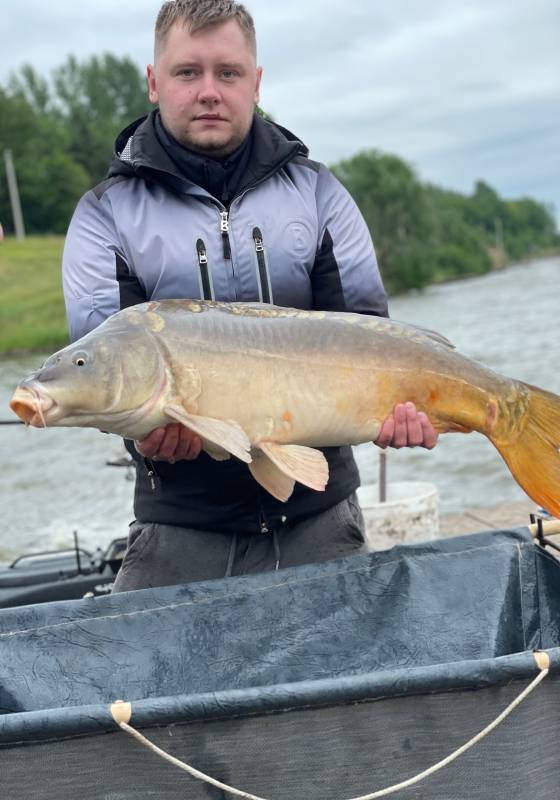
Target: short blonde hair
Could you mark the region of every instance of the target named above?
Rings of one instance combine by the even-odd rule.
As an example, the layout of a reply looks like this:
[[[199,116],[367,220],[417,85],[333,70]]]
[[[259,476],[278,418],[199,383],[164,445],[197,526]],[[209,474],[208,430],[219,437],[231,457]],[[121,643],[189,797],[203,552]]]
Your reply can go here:
[[[253,18],[244,6],[234,0],[166,0],[160,9],[155,26],[155,58],[164,45],[169,31],[176,22],[180,22],[189,28],[190,32],[195,32],[204,28],[219,24],[233,19],[237,21],[244,35],[256,58],[256,36]]]

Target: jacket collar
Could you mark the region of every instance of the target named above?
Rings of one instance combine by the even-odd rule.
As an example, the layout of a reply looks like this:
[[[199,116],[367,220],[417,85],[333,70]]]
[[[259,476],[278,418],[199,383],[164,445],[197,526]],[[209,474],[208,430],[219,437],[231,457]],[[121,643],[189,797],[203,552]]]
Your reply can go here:
[[[116,139],[113,159],[107,176],[124,175],[141,177],[158,181],[182,193],[207,193],[182,173],[161,144],[155,132],[155,110],[146,117],[140,118],[123,130]],[[255,114],[252,130],[253,142],[251,156],[246,170],[239,183],[237,194],[240,194],[265,180],[298,155],[308,156],[308,148],[288,130]]]

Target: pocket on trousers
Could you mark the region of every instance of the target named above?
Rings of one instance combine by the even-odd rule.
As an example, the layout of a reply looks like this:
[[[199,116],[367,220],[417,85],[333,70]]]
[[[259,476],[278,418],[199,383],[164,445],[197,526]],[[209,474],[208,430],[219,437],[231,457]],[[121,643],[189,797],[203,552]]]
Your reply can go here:
[[[156,532],[156,525],[152,523],[143,523],[134,522],[130,527],[126,551],[121,569],[126,569],[140,559],[154,537]]]
[[[336,515],[341,525],[348,536],[348,538],[360,544],[365,544],[365,526],[361,509],[355,493],[348,498],[337,504],[334,509]]]

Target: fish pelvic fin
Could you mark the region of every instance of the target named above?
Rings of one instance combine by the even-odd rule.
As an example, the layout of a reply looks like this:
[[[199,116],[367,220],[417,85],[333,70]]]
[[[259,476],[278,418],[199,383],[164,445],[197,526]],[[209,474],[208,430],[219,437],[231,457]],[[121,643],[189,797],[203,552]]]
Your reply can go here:
[[[560,518],[560,396],[535,387],[525,385],[529,392],[526,424],[520,436],[511,444],[495,441],[489,437],[509,467],[515,479],[527,494],[537,503],[553,515]]]
[[[222,447],[216,445],[210,442],[206,439],[203,439],[203,450],[213,459],[217,461],[223,461],[227,460],[231,458],[231,453],[226,450]]]
[[[238,423],[234,421],[201,416],[187,412],[180,404],[169,404],[164,407],[164,412],[172,419],[182,424],[211,444],[216,446],[214,451],[216,455],[221,454],[222,460],[224,450],[246,463],[250,463],[252,458],[250,453],[251,445],[249,439],[244,431]]]
[[[271,442],[260,442],[256,447],[260,450],[263,456],[273,464],[277,471],[293,481],[297,481],[317,491],[324,491],[329,477],[328,464],[323,453],[319,450],[299,445],[284,445]],[[262,478],[266,470],[265,480],[268,476],[274,476],[275,472],[268,466],[257,467],[257,476],[251,469],[256,480],[260,482],[259,473]],[[288,485],[286,481],[282,481],[282,487],[287,490]],[[262,485],[270,491],[264,483]],[[278,478],[278,487],[280,483]]]
[[[255,449],[252,462],[248,465],[249,469],[255,480],[273,496],[278,500],[283,502],[287,501],[293,492],[295,484],[295,480],[287,475],[274,464],[261,450]]]

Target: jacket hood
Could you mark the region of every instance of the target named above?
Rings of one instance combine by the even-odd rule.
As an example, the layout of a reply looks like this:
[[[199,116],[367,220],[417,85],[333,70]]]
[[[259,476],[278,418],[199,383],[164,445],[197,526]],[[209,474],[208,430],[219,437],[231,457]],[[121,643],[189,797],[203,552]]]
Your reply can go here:
[[[158,111],[154,110],[149,115],[136,120],[124,129],[116,139],[113,157],[107,177],[120,175],[148,178],[168,185],[176,190],[183,191],[193,184],[179,169],[161,144],[156,134],[154,120]],[[253,140],[251,158],[239,191],[243,190],[259,183],[280,169],[297,156],[308,157],[308,148],[293,134],[285,128],[275,123],[267,121],[255,113],[252,130]]]

